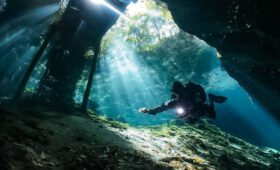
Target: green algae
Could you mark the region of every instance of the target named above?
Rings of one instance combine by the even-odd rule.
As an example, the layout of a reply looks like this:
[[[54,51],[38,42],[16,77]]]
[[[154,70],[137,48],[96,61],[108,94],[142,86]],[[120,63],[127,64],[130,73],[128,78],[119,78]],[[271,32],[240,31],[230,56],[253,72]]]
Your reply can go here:
[[[23,113],[8,113],[4,112],[0,116],[1,123],[0,138],[0,158],[6,158],[0,163],[5,167],[14,167],[18,169],[28,168],[31,169],[85,169],[149,169],[153,170],[178,169],[185,169],[189,170],[196,169],[276,169],[280,167],[280,153],[270,148],[261,148],[250,144],[240,139],[221,131],[219,128],[204,121],[193,124],[182,124],[178,125],[176,122],[162,125],[145,127],[134,127],[127,124],[116,121],[105,116],[101,116],[90,110],[88,115],[79,112],[71,113],[47,112],[42,110],[35,113],[35,112],[26,111]],[[72,162],[65,164],[65,162]]]

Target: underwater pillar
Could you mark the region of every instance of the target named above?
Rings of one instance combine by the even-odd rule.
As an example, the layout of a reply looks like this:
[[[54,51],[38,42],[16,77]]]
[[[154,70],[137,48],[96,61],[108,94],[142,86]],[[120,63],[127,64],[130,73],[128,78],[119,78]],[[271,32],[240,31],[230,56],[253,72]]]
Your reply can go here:
[[[22,79],[16,92],[12,100],[12,104],[15,104],[19,99],[22,95],[28,81],[36,65],[44,52],[50,41],[56,32],[57,28],[57,24],[55,23],[51,25],[47,33],[46,34],[45,39],[43,43],[38,51],[35,55],[30,64],[27,70],[24,75],[23,79]]]
[[[87,84],[85,92],[83,98],[82,107],[82,111],[86,111],[87,109],[88,102],[89,98],[92,85],[93,81],[93,77],[94,75],[96,70],[97,60],[98,57],[100,52],[101,38],[100,39],[99,37],[98,42],[95,47],[94,55],[93,57],[91,66],[89,75]]]

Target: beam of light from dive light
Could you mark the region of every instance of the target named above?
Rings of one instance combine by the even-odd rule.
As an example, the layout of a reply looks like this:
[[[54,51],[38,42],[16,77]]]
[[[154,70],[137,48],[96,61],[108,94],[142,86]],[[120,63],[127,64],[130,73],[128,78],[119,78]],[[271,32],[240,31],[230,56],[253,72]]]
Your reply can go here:
[[[105,1],[107,0],[89,0],[93,3],[103,5],[107,7],[121,16],[122,16],[126,19],[129,20],[129,18],[127,16],[123,15],[123,13],[118,10],[117,9],[107,2]]]

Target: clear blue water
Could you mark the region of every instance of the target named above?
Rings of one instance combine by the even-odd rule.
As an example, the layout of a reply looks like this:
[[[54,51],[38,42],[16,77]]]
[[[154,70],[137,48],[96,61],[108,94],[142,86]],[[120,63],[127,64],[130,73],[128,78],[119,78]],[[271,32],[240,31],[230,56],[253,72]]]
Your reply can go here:
[[[131,7],[133,13],[128,13],[130,20],[122,19],[113,27],[103,39],[102,52],[98,63],[90,98],[89,107],[98,113],[117,120],[123,121],[136,126],[143,126],[163,124],[178,119],[173,111],[164,112],[155,116],[138,113],[139,108],[156,106],[170,99],[170,89],[173,81],[178,80],[186,83],[190,80],[203,85],[208,93],[227,96],[229,101],[221,105],[216,104],[217,116],[216,121],[210,121],[225,131],[258,145],[272,147],[280,150],[280,123],[272,117],[270,113],[253,98],[233,79],[223,69],[216,49],[207,45],[204,41],[200,40],[193,36],[179,30],[171,18],[166,15],[166,9],[159,9],[155,7],[151,9],[141,7],[141,11],[136,11],[137,7]],[[32,43],[34,32],[42,33],[50,22],[49,18],[57,11],[57,6],[49,5],[32,11],[22,17],[0,26],[0,55],[0,88],[1,97],[11,96],[15,90],[32,57],[39,46]],[[43,58],[36,68],[26,88],[35,89],[45,69],[45,59]],[[77,85],[77,89],[74,98],[77,103],[81,103],[87,80],[88,70],[87,66]]]
[[[133,125],[140,126],[160,124],[169,122],[177,118],[173,110],[164,112],[155,116],[138,113],[138,109],[142,107],[152,107],[157,106],[170,99],[170,89],[173,81],[178,80],[182,82],[194,81],[203,85],[206,89],[208,93],[227,96],[229,101],[221,105],[216,104],[217,115],[217,119],[211,122],[230,133],[238,136],[260,146],[269,146],[275,148],[280,149],[280,125],[278,121],[254,99],[233,79],[223,69],[216,49],[209,46],[204,42],[193,36],[179,30],[171,20],[162,17],[162,13],[156,10],[143,12],[141,16],[134,21],[120,20],[111,30],[104,39],[108,43],[104,45],[104,51],[98,64],[97,73],[94,78],[94,84],[91,93],[91,100],[90,107],[100,113],[117,120],[124,120]],[[135,25],[138,26],[136,31],[140,37],[148,37],[135,42],[131,38],[134,34]],[[146,26],[137,25],[137,19],[141,20],[146,23]],[[156,24],[162,32],[157,33],[154,29]],[[154,48],[150,52],[147,47]],[[126,32],[133,32],[129,34]]]
[[[0,24],[0,86],[0,90],[1,98],[5,96],[12,96],[20,81],[32,58],[40,47],[40,35],[46,31],[49,24],[53,19],[51,18],[58,9],[57,5],[54,4],[41,7],[30,11],[20,17],[3,24]],[[33,74],[39,74],[37,72]]]
[[[177,118],[173,110],[161,113],[155,116],[151,115],[141,114],[137,110],[142,107],[151,107],[156,106],[170,99],[170,89],[174,80],[178,80],[185,82],[191,80],[202,84],[206,89],[208,93],[212,93],[229,97],[225,104],[216,104],[217,118],[213,123],[228,132],[243,138],[253,143],[263,146],[268,146],[279,149],[280,137],[280,124],[255,100],[233,79],[221,68],[220,62],[216,55],[216,50],[197,40],[193,42],[192,46],[200,46],[197,50],[191,50],[185,54],[180,55],[175,58],[171,56],[160,56],[160,59],[148,58],[151,56],[143,56],[132,53],[132,49],[119,42],[117,47],[112,47],[112,54],[124,53],[120,55],[105,56],[105,58],[100,60],[97,73],[95,77],[95,83],[92,89],[91,98],[96,104],[93,103],[90,107],[100,113],[117,120],[124,120],[128,123],[139,126],[152,125],[166,123]],[[189,60],[194,60],[194,62],[201,62],[202,68],[200,64],[190,70]],[[172,62],[177,63],[172,66]],[[202,73],[199,75],[194,73]],[[190,47],[190,44],[185,45]]]

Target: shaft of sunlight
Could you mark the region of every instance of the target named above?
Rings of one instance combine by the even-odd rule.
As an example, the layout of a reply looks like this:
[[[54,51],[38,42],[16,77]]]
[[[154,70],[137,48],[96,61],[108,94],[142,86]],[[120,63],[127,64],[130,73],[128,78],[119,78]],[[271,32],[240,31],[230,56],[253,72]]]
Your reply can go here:
[[[0,24],[0,70],[1,74],[0,79],[0,95],[7,97],[12,96],[18,85],[24,73],[28,67],[33,57],[39,48],[41,44],[42,39],[40,38],[41,34],[47,29],[49,25],[53,20],[52,16],[58,11],[58,7],[55,3],[50,5],[47,5],[28,11],[21,16],[10,21],[5,22]]]
[[[123,17],[127,20],[131,20],[130,19],[117,9],[110,4],[111,3],[106,2],[106,0],[91,0],[89,1],[97,5],[103,5],[110,9],[119,15]]]
[[[207,93],[212,93],[219,95],[225,96],[229,99],[223,104],[215,104],[217,115],[216,120],[211,122],[219,126],[223,130],[260,146],[267,146],[280,149],[280,133],[280,124],[271,115],[271,114],[258,103],[223,69],[219,58],[221,57],[217,50],[209,46],[206,42],[184,32],[180,31],[168,13],[158,9],[158,4],[151,2],[148,9],[145,2],[137,1],[139,2],[130,7],[126,13],[131,20],[119,20],[107,33],[104,37],[104,51],[101,55],[95,76],[89,104],[89,108],[95,109],[97,113],[103,114],[114,119],[124,121],[133,125],[140,126],[167,123],[173,120],[179,121],[172,110],[168,112],[159,114],[155,116],[137,113],[137,110],[142,107],[155,107],[170,99],[170,89],[174,80],[178,80],[184,83],[191,81],[201,84],[205,88]],[[81,99],[83,89],[76,95]],[[181,109],[178,109],[179,114],[185,111]],[[82,89],[81,84],[78,89]],[[132,10],[137,8],[136,12]]]

